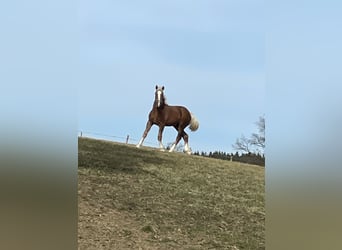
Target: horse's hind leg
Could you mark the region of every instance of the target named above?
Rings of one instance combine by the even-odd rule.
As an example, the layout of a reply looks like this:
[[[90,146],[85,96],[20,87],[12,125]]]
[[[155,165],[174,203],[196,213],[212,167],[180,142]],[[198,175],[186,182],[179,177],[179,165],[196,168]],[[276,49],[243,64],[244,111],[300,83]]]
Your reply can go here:
[[[177,135],[176,140],[172,145],[169,151],[169,152],[173,152],[176,146],[182,137],[181,133],[180,131]]]
[[[182,139],[183,137],[184,143],[184,150],[187,154],[191,154],[191,150],[189,146],[188,139],[189,138],[187,133],[183,130],[181,134]]]
[[[184,150],[187,154],[191,154],[191,150],[188,143],[188,135],[184,130],[182,136],[185,144],[184,145]]]
[[[148,121],[146,125],[146,127],[142,137],[138,144],[136,146],[138,149],[143,143],[143,142],[152,126],[153,125],[152,122]]]
[[[173,151],[175,148],[177,144],[178,144],[182,137],[184,138],[184,135],[188,136],[187,135],[184,131],[184,129],[182,129],[175,127],[178,132],[175,142],[173,143],[169,151],[169,152],[173,152]]]

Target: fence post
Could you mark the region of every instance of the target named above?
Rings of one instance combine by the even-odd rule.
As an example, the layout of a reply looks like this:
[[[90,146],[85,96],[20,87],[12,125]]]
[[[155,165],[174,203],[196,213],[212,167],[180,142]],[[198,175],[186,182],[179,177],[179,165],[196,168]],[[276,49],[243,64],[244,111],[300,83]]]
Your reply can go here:
[[[126,145],[127,143],[128,145],[129,135],[127,135],[126,141]]]

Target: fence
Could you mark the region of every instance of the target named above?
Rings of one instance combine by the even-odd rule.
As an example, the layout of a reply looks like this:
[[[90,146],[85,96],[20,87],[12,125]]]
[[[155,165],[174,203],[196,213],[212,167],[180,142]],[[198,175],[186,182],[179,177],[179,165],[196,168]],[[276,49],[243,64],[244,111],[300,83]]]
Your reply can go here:
[[[88,137],[96,139],[102,139],[111,141],[120,142],[128,144],[136,144],[138,143],[140,139],[132,138],[128,135],[126,136],[110,135],[96,132],[86,131],[78,131],[78,136],[81,137]],[[144,144],[149,145],[153,147],[158,147],[158,144],[156,143],[151,142],[147,141],[144,141]]]

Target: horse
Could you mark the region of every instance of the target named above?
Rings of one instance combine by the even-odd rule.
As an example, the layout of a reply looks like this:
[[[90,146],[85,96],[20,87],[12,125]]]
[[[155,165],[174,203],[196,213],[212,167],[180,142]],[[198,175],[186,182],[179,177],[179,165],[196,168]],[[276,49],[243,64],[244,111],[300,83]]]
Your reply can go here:
[[[188,134],[183,130],[189,125],[190,131],[196,131],[199,127],[199,123],[194,114],[190,113],[188,109],[182,106],[171,106],[166,103],[166,99],[164,95],[164,86],[160,87],[157,84],[155,87],[155,98],[152,109],[149,114],[149,117],[146,126],[145,130],[140,141],[136,146],[138,148],[142,145],[153,124],[159,126],[159,131],[158,135],[159,147],[161,151],[166,151],[162,143],[162,134],[165,126],[173,126],[178,132],[177,136],[175,140],[169,150],[169,152],[173,152],[176,146],[183,137],[185,145],[184,146],[184,151],[188,154],[192,153],[188,143]]]

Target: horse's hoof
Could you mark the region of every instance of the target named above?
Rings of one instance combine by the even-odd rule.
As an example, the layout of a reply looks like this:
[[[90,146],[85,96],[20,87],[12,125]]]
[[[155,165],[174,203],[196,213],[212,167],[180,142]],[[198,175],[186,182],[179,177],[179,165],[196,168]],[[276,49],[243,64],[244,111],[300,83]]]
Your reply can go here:
[[[165,149],[160,149],[161,152],[165,152]]]

